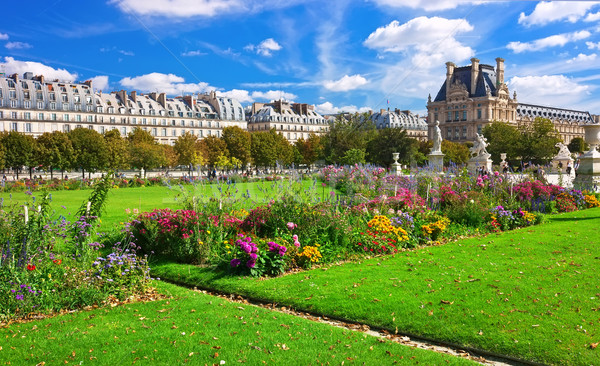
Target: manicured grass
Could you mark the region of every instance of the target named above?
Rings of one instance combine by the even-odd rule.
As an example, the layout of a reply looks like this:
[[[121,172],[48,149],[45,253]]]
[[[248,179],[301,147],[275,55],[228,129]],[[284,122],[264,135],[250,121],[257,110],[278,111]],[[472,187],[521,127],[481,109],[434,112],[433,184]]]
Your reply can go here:
[[[106,231],[120,227],[120,223],[131,217],[125,213],[125,209],[137,209],[141,212],[150,211],[156,208],[182,208],[176,197],[183,187],[189,196],[222,199],[233,201],[247,209],[263,204],[269,199],[273,199],[287,193],[291,190],[286,182],[280,182],[261,181],[257,182],[230,184],[205,184],[178,186],[152,186],[146,187],[110,189],[106,206],[106,211],[103,215],[100,231]],[[82,204],[87,200],[92,191],[88,189],[84,190],[66,190],[49,192],[52,196],[52,207],[58,215],[63,215],[68,218],[77,211]],[[24,192],[7,193],[3,191],[0,195],[5,206],[14,202],[23,203],[30,197]],[[316,191],[315,181],[303,180],[301,186],[294,183],[297,191]],[[332,189],[319,187],[317,194],[327,198]],[[33,196],[39,195],[41,192],[34,192]],[[225,203],[224,207],[228,207]]]
[[[591,345],[600,341],[600,282],[597,277],[600,266],[600,248],[597,229],[600,222],[600,208],[549,217],[547,224],[504,233],[462,240],[437,247],[430,247],[389,256],[267,279],[258,279],[231,277],[210,269],[170,263],[158,263],[153,266],[153,275],[183,283],[252,297],[330,316],[361,322],[395,331],[408,332],[538,362],[563,365],[596,364],[600,358],[600,349]]]
[[[242,305],[164,283],[158,283],[159,291],[173,295],[172,299],[78,312],[43,320],[11,325],[0,329],[0,358],[4,364],[89,364],[119,365],[136,363],[168,365],[187,363],[196,364],[239,364],[304,365],[330,363],[335,364],[421,364],[430,365],[453,364],[471,364],[470,361],[434,352],[415,349],[348,330],[335,327],[249,305]]]

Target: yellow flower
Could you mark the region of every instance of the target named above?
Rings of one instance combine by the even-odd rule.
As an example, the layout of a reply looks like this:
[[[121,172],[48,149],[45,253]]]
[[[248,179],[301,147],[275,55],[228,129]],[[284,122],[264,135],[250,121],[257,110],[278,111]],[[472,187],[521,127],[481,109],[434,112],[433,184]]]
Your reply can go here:
[[[206,232],[207,234],[211,234],[211,233],[208,229]]]

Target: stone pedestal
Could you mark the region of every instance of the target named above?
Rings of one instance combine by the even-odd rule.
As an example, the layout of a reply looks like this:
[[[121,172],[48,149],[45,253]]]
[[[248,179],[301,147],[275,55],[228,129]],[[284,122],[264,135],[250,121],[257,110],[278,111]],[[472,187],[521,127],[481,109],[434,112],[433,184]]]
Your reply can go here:
[[[477,173],[478,169],[482,167],[489,173],[492,171],[492,161],[490,158],[491,155],[488,152],[479,156],[474,157],[470,158],[467,164],[468,171],[473,174]]]
[[[573,169],[573,159],[570,157],[558,157],[558,156],[553,159],[551,163],[552,167],[552,172],[560,173],[565,174],[567,173],[567,168],[569,164]]]
[[[593,191],[597,192],[600,191],[600,153],[594,149],[587,152],[580,157],[580,161],[573,184],[576,189]]]
[[[438,172],[442,172],[443,170],[443,159],[445,154],[441,152],[435,152],[435,151],[428,154],[429,167],[434,171]]]
[[[394,162],[392,165],[392,172],[397,176],[402,175],[402,169],[401,164],[396,161],[399,159],[399,153],[392,153]]]

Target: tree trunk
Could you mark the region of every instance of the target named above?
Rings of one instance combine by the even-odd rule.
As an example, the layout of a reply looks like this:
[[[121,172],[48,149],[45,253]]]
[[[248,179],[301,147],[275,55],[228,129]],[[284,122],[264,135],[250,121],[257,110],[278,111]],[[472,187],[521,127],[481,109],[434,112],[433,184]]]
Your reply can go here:
[[[85,179],[85,171],[83,167],[82,170],[82,179]]]
[[[17,168],[15,169],[16,175],[16,179],[18,182],[19,178],[19,169]]]
[[[50,166],[50,170],[51,180],[53,180],[53,168],[54,167]]]
[[[64,169],[61,169],[61,180],[64,180]]]
[[[29,169],[30,181],[32,178],[32,174],[33,168],[31,167],[29,167]]]

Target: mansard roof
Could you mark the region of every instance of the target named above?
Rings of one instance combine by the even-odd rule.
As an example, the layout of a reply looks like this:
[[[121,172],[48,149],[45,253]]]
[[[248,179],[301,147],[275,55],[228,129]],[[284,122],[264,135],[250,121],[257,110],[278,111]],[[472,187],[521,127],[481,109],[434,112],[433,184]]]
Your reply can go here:
[[[552,119],[553,120],[558,119],[574,123],[593,123],[593,119],[590,113],[586,111],[581,111],[558,108],[544,106],[531,104],[519,103],[516,110],[519,117],[528,117],[534,119],[537,117]]]
[[[471,73],[472,66],[467,66],[455,68],[449,83],[453,84],[457,82],[464,84],[469,92],[469,98],[483,97],[486,96],[488,88],[492,96],[496,94],[496,87],[495,83],[496,77],[496,72],[492,66],[483,64],[479,64],[479,72],[477,80],[475,93],[471,93],[470,87],[471,83],[472,71]],[[442,85],[434,101],[437,102],[446,100],[446,92],[447,88],[446,86],[447,80]]]

